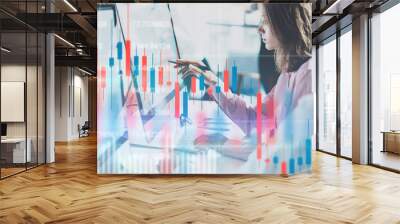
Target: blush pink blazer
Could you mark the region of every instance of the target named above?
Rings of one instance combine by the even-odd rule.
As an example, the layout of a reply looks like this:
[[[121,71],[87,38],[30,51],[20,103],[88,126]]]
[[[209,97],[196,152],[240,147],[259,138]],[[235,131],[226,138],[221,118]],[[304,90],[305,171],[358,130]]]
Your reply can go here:
[[[270,92],[263,98],[262,105],[262,119],[267,121],[269,124],[269,129],[276,129],[280,122],[285,118],[287,114],[295,109],[299,101],[302,97],[312,93],[312,71],[310,66],[311,62],[308,60],[300,66],[300,67],[297,71],[284,73],[281,73],[276,84]],[[239,96],[230,92],[217,94],[215,91],[215,85],[210,87],[212,90],[211,96],[218,104],[228,117],[240,127],[247,136],[256,128],[256,105],[249,105]]]

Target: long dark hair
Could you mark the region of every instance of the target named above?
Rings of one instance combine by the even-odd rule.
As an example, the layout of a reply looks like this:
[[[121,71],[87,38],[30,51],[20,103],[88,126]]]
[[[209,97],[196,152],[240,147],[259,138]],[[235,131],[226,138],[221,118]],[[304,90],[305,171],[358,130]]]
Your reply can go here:
[[[306,61],[311,58],[312,46],[312,36],[311,21],[312,17],[311,10],[311,3],[271,3],[265,2],[264,7],[266,16],[271,26],[273,34],[278,39],[280,47],[275,52],[275,59],[277,67],[280,72],[291,72],[295,71]]]

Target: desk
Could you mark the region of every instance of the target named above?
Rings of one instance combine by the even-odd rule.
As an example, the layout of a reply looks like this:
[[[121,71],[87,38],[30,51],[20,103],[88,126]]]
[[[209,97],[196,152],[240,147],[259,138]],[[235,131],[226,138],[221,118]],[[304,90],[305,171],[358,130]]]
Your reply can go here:
[[[214,101],[209,101],[189,100],[189,116],[190,122],[182,124],[167,107],[151,120],[143,127],[142,123],[138,115],[132,113],[132,121],[139,121],[137,122],[131,122],[126,134],[124,142],[120,145],[114,143],[121,137],[114,132],[112,133],[118,136],[107,135],[99,137],[100,146],[98,149],[98,173],[105,174],[117,173],[134,174],[154,174],[165,173],[188,174],[215,174],[230,173],[235,174],[240,173],[240,169],[244,161],[225,156],[212,149],[204,151],[196,149],[194,142],[201,136],[210,136],[216,133],[220,134],[229,139],[240,140],[246,137],[240,128],[230,120]],[[146,140],[152,135],[151,141]],[[166,147],[169,143],[171,147]]]
[[[26,141],[28,143],[25,151],[25,138],[7,138],[5,139],[1,139],[2,150],[1,154],[2,156],[6,161],[6,163],[12,163],[16,164],[20,163],[31,162],[31,140],[29,137]]]
[[[391,131],[388,131],[384,132],[380,132],[383,133],[383,152],[390,152],[398,154],[400,154],[400,133],[399,131],[395,132]]]
[[[121,148],[121,149],[109,158],[102,167],[108,167],[112,170],[100,170],[100,173],[140,174],[223,174],[237,174],[242,172],[240,168],[245,162],[244,161],[224,156],[214,150],[200,151],[197,153],[182,152],[173,150],[169,153],[162,149],[155,149],[140,147],[133,147],[126,143]]]

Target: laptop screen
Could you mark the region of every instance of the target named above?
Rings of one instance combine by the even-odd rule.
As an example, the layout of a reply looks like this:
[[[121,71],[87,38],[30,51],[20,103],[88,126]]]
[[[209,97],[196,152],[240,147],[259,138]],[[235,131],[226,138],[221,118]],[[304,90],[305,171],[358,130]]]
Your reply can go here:
[[[175,91],[177,84],[181,92],[182,80],[177,75],[178,70],[171,65],[168,61],[179,59],[179,51],[177,47],[169,5],[164,4],[116,4],[117,20],[117,28],[120,31],[112,34],[111,38],[122,39],[126,48],[128,39],[130,42],[131,54],[131,73],[132,81],[127,89],[124,89],[125,93],[125,105],[130,123],[142,123],[141,128],[143,131],[141,136],[135,135],[138,139],[149,141],[157,134],[165,123],[173,118],[170,108],[174,106]],[[133,129],[128,127],[128,132]]]
[[[126,18],[120,20],[120,24],[126,39],[130,39],[133,54],[133,72],[136,78],[137,84],[135,90],[142,103],[140,106],[143,114],[147,114],[155,105],[162,103],[164,99],[173,89],[175,81],[180,81],[177,78],[177,71],[167,60],[176,60],[178,57],[177,48],[171,24],[171,17],[167,4],[117,4],[118,13],[120,18]],[[138,59],[135,65],[135,57]],[[130,14],[127,13],[129,7]]]

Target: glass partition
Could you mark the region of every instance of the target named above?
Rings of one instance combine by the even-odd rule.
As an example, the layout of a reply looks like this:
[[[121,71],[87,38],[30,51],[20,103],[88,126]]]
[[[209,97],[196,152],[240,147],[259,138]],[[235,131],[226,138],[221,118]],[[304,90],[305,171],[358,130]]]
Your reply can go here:
[[[1,133],[0,156],[0,178],[4,178],[29,169],[45,162],[45,72],[44,68],[45,62],[45,35],[28,24],[21,21],[26,21],[27,13],[44,13],[44,1],[1,1],[0,6],[8,9],[14,13],[10,14],[0,13],[0,39],[1,55],[0,59],[1,103],[0,107]]]
[[[31,151],[30,156],[30,160],[27,164],[28,169],[29,168],[37,165],[37,148],[38,144],[37,137],[37,119],[38,113],[37,109],[38,101],[37,103],[38,93],[37,83],[38,79],[38,68],[37,64],[38,60],[38,47],[37,49],[38,41],[38,36],[36,32],[28,32],[27,35],[28,50],[27,73],[27,79],[26,83],[27,89],[26,100],[27,108],[26,106],[27,114],[27,150]]]
[[[340,103],[340,155],[349,158],[353,157],[352,156],[352,37],[351,26],[349,26],[340,37]]]
[[[31,162],[31,156],[30,143],[27,144],[26,107],[26,81],[28,68],[26,64],[27,58],[27,37],[25,32],[13,32],[5,33],[3,32],[1,36],[2,53],[1,70],[1,109],[2,137],[1,141],[2,177],[6,177],[25,170],[26,168],[26,162]]]
[[[327,42],[320,45],[318,49],[318,112],[318,149],[327,152],[336,154],[336,132],[336,91],[336,78],[337,74],[336,69],[336,38],[332,37]]]
[[[45,64],[46,56],[45,47],[46,41],[44,33],[38,33],[38,49],[37,80],[37,126],[37,161],[39,165],[45,163],[46,156],[45,153],[45,98],[46,100],[45,92],[46,94],[45,87],[46,89],[45,80]]]

